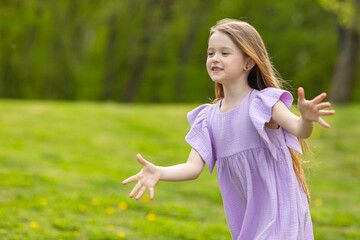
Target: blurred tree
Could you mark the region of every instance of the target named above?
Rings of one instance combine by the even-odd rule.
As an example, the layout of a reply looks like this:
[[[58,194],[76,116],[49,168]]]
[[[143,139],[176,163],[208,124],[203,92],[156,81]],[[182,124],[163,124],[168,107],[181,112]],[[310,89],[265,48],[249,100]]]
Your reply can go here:
[[[187,32],[184,38],[180,48],[181,50],[178,57],[179,71],[175,79],[175,86],[177,90],[175,97],[176,101],[181,102],[185,100],[185,86],[184,82],[186,70],[186,66],[188,66],[191,60],[192,54],[195,50],[195,46],[196,42],[195,40],[200,28],[204,23],[204,21],[208,21],[208,17],[213,10],[215,5],[213,1],[207,1],[205,2],[201,1],[193,2],[187,19],[189,26],[191,26]]]
[[[334,13],[337,17],[339,25],[339,41],[340,51],[337,64],[335,70],[332,80],[330,90],[330,99],[331,101],[340,103],[349,102],[351,99],[352,92],[354,89],[358,63],[360,46],[359,38],[360,26],[360,0],[318,0],[321,6],[327,11]]]
[[[118,40],[118,27],[117,20],[118,16],[116,12],[114,11],[108,18],[108,25],[109,33],[108,40],[105,52],[106,57],[105,55],[106,67],[104,77],[105,77],[104,81],[103,94],[103,100],[110,100],[114,98],[114,87],[116,79],[116,65],[114,64],[116,60],[116,56],[114,53],[116,50],[116,43]]]
[[[333,31],[336,21],[331,14],[326,14],[317,2],[312,0],[275,1],[271,2],[265,0],[253,1],[221,0],[217,1],[187,0],[106,0],[85,0],[81,1],[63,0],[44,1],[40,0],[0,0],[0,97],[20,98],[102,100],[136,102],[181,102],[206,101],[214,96],[214,87],[206,72],[205,63],[209,28],[222,18],[233,18],[246,20],[256,28],[263,38],[274,65],[285,79],[290,79],[292,87],[302,86],[306,88],[309,98],[328,88],[336,57],[336,35]],[[356,100],[360,100],[360,84],[359,94],[354,96]]]
[[[148,51],[153,38],[154,38],[154,27],[158,26],[163,22],[161,21],[166,21],[166,11],[169,9],[171,1],[161,0],[148,0],[145,8],[148,14],[144,14],[142,17],[142,29],[139,47],[143,49],[137,55],[135,60],[133,64],[128,83],[125,87],[124,102],[133,102],[137,97],[141,83],[144,78],[143,76],[149,57]],[[165,12],[161,17],[165,19],[160,19],[156,17],[157,12],[154,8],[159,7]],[[135,8],[138,3],[135,0],[131,3],[134,4],[133,8]]]

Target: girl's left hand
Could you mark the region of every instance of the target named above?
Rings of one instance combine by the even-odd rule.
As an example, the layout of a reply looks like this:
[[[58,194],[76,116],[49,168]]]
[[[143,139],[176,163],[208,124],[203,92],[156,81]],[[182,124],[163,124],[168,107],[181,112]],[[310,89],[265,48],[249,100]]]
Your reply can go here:
[[[327,96],[325,92],[315,97],[314,99],[310,100],[306,100],[304,90],[301,86],[298,90],[298,108],[300,112],[303,119],[307,121],[310,121],[317,122],[321,125],[327,128],[331,127],[330,126],[327,122],[322,119],[321,116],[335,115],[335,110],[321,110],[331,106],[332,105],[328,102],[322,102],[325,98]]]

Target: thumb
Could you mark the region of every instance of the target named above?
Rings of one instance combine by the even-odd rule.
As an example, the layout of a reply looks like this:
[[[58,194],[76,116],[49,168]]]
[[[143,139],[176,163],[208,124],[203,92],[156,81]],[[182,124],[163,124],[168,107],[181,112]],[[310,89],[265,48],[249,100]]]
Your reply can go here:
[[[144,166],[148,163],[147,162],[141,155],[142,154],[137,154],[136,157],[139,163]]]
[[[298,90],[298,101],[305,101],[305,93],[303,88],[301,87],[299,87]]]

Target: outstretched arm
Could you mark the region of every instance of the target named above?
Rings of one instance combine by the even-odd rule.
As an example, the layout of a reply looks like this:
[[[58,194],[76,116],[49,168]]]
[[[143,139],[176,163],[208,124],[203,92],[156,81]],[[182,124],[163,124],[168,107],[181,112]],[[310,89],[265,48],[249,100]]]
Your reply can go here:
[[[139,154],[136,155],[138,161],[143,167],[141,171],[137,174],[127,179],[122,182],[124,185],[134,181],[138,181],[138,182],[129,195],[132,199],[137,192],[136,200],[140,199],[145,192],[148,187],[150,194],[151,201],[154,197],[154,188],[160,180],[165,181],[183,181],[190,180],[198,178],[201,173],[205,163],[199,154],[196,150],[192,149],[189,155],[188,159],[186,163],[167,167],[159,167],[147,161]]]
[[[306,100],[304,90],[303,88],[298,88],[298,108],[301,114],[301,117],[298,117],[290,112],[282,101],[278,101],[274,106],[272,110],[272,120],[285,129],[294,135],[300,138],[307,138],[311,135],[313,128],[313,122],[317,122],[324,127],[328,128],[331,126],[320,117],[322,116],[335,115],[335,110],[322,110],[331,106],[330,102],[321,102],[326,98],[326,93],[323,93],[311,100]]]
[[[204,167],[205,163],[198,152],[194,149],[192,149],[189,155],[187,162],[182,164],[172,166],[168,167],[157,167],[159,170],[161,175],[160,180],[165,181],[184,181],[191,180],[195,179],[199,177]]]

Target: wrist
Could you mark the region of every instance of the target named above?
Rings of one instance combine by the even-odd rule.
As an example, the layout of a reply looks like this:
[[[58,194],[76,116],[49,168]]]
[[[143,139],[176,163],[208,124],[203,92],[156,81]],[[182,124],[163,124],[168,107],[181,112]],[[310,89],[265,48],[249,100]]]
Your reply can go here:
[[[314,122],[312,120],[304,118],[302,114],[300,117],[300,120],[304,123],[308,124],[312,124]]]
[[[305,139],[309,137],[310,137],[311,134],[313,129],[313,122],[314,121],[305,119],[301,116],[300,119],[298,130],[298,135],[296,135],[300,138],[304,138]]]
[[[164,178],[164,176],[162,175],[164,175],[161,167],[154,165],[155,167],[155,171],[158,175],[159,176],[159,180],[163,180]]]

